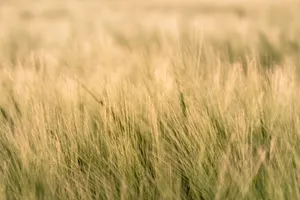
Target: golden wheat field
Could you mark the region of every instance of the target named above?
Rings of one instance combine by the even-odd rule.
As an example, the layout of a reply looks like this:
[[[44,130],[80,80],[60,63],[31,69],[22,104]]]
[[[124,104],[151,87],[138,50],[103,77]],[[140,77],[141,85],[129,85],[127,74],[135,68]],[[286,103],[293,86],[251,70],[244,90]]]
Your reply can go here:
[[[0,0],[0,199],[16,200],[55,199],[80,199],[84,200],[101,199],[205,200],[300,199],[300,1],[202,0],[198,1],[166,0],[158,1],[110,0]]]

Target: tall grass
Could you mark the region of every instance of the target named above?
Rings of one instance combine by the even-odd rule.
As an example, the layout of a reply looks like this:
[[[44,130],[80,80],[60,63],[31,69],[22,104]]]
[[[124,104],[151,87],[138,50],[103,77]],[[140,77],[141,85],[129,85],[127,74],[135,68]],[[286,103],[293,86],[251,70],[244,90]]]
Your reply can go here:
[[[272,21],[275,12],[264,4],[260,9],[252,5],[213,4],[207,9],[207,4],[193,7],[194,16],[199,13],[200,26],[189,24],[194,17],[185,15],[190,6],[181,8],[167,4],[150,7],[140,4],[136,7],[130,8],[122,3],[80,2],[70,1],[64,3],[47,1],[34,4],[29,2],[24,8],[14,2],[3,4],[1,25],[8,28],[1,31],[0,38],[0,193],[1,199],[214,199],[299,199],[300,145],[299,65],[298,54],[300,43],[298,37],[297,22],[290,21],[283,24]],[[295,17],[298,4],[290,3],[283,8],[276,10],[276,16]],[[122,23],[122,18],[132,16],[136,12],[139,17]],[[226,23],[217,23],[219,18],[228,19]],[[172,19],[183,20],[183,24],[173,23]],[[158,9],[169,10],[170,14],[164,14]],[[153,25],[158,19],[162,19],[158,25]],[[233,23],[239,28],[232,31]],[[9,16],[13,23],[8,23]]]

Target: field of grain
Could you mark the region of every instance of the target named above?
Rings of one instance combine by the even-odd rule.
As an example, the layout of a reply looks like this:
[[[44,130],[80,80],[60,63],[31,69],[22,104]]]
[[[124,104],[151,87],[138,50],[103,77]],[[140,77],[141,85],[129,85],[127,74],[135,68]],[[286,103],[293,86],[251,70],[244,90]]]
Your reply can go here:
[[[300,23],[299,19],[300,1],[207,0],[193,1],[173,0],[153,1],[115,0],[109,1],[85,0],[1,0],[0,8],[0,199],[50,199],[121,199],[203,200],[242,199],[300,199]]]

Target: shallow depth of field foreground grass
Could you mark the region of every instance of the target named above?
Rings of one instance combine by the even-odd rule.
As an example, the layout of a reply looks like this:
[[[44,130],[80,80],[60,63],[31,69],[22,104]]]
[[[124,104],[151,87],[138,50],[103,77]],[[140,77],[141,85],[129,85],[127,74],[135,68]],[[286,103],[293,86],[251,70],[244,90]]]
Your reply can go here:
[[[188,2],[182,1],[145,2],[117,1],[51,1],[27,1],[4,1],[0,7],[0,199],[173,199],[250,199],[300,199],[300,85],[299,81],[300,63],[300,40],[299,3],[292,1],[279,2],[231,1]]]

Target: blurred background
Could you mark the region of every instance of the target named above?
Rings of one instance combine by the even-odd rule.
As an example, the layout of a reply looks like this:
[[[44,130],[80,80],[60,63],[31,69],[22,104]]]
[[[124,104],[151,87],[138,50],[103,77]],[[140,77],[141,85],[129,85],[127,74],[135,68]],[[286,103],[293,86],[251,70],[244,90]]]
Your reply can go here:
[[[247,63],[250,56],[255,55],[260,64],[264,65],[288,63],[297,64],[300,45],[299,29],[300,25],[299,14],[300,3],[296,1],[261,1],[239,0],[187,1],[175,0],[153,1],[98,1],[94,0],[86,1],[67,0],[61,1],[50,0],[34,1],[28,0],[22,1],[0,1],[0,66],[8,65],[16,66],[18,61],[26,61],[34,54],[42,55],[49,65],[57,66],[72,65],[66,61],[66,57],[71,56],[76,51],[80,52],[78,56],[84,58],[85,62],[95,62],[104,65],[109,63],[116,66],[126,60],[128,52],[140,52],[140,48],[149,52],[163,54],[165,48],[173,47],[179,40],[183,45],[189,42],[202,46],[203,62],[213,60],[208,57],[219,57],[222,61]],[[79,65],[78,57],[73,60]]]

